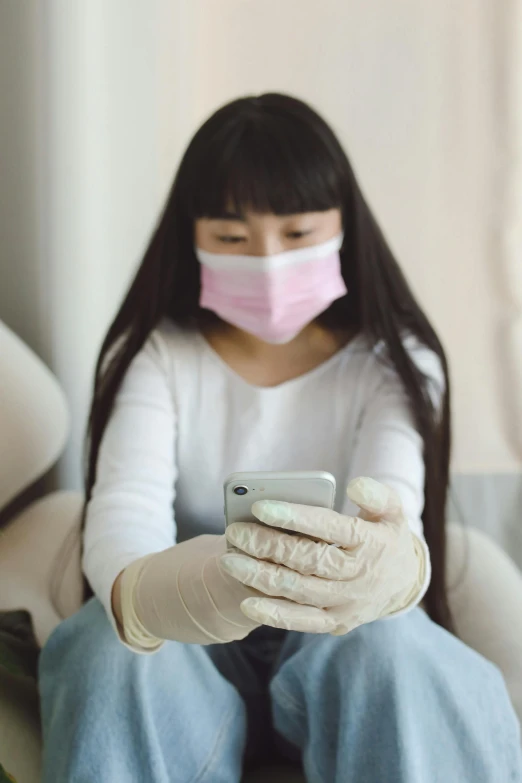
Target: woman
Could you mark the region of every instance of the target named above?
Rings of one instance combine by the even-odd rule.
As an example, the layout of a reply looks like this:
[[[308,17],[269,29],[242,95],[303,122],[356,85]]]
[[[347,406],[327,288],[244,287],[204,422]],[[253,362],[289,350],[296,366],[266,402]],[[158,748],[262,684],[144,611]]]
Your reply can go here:
[[[186,151],[164,211],[134,281],[106,337],[98,362],[91,415],[83,562],[89,599],[80,612],[60,625],[42,651],[40,675],[44,737],[44,781],[127,781],[235,783],[245,762],[275,752],[302,760],[308,781],[495,782],[522,779],[519,728],[499,670],[453,636],[445,586],[445,512],[450,450],[450,406],[447,361],[437,336],[412,295],[360,191],[348,160],[332,131],[310,107],[292,97],[270,94],[233,101],[216,112],[198,131]],[[235,524],[223,536],[222,483],[233,470],[330,470],[349,496],[339,493],[336,511],[262,502],[252,512],[269,526]]]

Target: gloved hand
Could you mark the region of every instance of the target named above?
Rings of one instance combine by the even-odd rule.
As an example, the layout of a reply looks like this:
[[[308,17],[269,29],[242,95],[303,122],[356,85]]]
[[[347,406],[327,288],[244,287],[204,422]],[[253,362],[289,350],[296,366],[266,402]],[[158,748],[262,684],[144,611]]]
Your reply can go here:
[[[363,510],[360,517],[343,516],[332,510],[268,500],[253,503],[252,512],[262,523],[304,534],[313,538],[286,534],[254,523],[235,523],[227,528],[226,537],[236,550],[221,558],[222,566],[240,582],[253,588],[263,595],[244,599],[240,609],[250,618],[264,624],[291,630],[342,635],[356,627],[405,608],[420,593],[427,565],[424,547],[410,530],[397,491],[364,476],[351,481],[346,494]]]
[[[201,535],[154,554],[145,556],[134,562],[124,570],[121,583],[121,602],[125,640],[138,648],[153,648],[161,640],[168,639],[188,643],[207,644],[225,642],[242,639],[261,623],[255,619],[251,619],[241,611],[240,605],[245,599],[261,595],[256,590],[245,586],[227,574],[220,565],[220,558],[227,551],[225,536]]]

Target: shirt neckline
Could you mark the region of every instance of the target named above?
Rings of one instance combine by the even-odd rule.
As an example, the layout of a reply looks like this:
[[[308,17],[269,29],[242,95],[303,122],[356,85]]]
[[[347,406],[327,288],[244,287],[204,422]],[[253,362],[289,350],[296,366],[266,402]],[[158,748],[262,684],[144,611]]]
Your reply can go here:
[[[344,355],[352,352],[355,347],[364,341],[365,337],[364,332],[359,332],[346,344],[340,348],[327,359],[315,367],[295,377],[272,386],[263,386],[252,384],[247,381],[228,364],[210,344],[206,339],[200,330],[197,330],[196,335],[201,344],[203,351],[207,355],[233,380],[238,383],[253,391],[268,393],[274,393],[294,386],[298,386],[315,377],[323,373],[338,361]]]

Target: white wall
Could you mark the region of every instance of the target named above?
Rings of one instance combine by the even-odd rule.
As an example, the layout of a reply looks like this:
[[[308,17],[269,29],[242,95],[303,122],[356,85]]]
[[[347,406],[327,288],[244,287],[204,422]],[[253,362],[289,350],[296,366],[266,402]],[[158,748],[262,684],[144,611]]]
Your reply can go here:
[[[94,364],[102,337],[128,284],[171,181],[176,161],[191,126],[188,106],[189,84],[185,70],[184,5],[159,0],[140,2],[91,0],[48,0],[40,5],[30,2],[0,4],[0,69],[3,81],[0,127],[4,128],[0,156],[2,201],[8,206],[2,209],[0,317],[22,335],[48,362],[64,386],[72,408],[73,426],[71,441],[61,466],[61,483],[70,486],[81,486],[81,453]]]
[[[179,42],[179,10],[175,4],[162,2],[133,3],[96,1],[87,3],[52,0],[47,7],[45,66],[46,117],[45,178],[48,188],[44,220],[46,231],[46,266],[51,277],[47,310],[53,350],[52,364],[65,386],[75,415],[73,437],[64,465],[64,481],[78,483],[78,456],[83,438],[83,423],[90,392],[93,367],[99,344],[136,265],[169,184],[177,151],[187,128],[178,118],[182,94]]]
[[[38,227],[39,218],[37,177],[39,164],[38,143],[39,126],[37,73],[38,63],[38,18],[35,2],[18,3],[0,2],[0,318],[10,323],[24,339],[41,351],[40,315],[39,300],[40,282],[38,263],[40,253]]]
[[[73,438],[63,464],[62,483],[80,485],[80,452],[94,360],[103,334],[136,265],[189,134],[217,105],[240,94],[273,90],[291,92],[312,102],[333,124],[347,148],[367,194],[419,298],[434,321],[449,352],[454,382],[455,438],[454,469],[463,472],[510,472],[522,468],[522,369],[515,341],[520,339],[522,285],[513,262],[521,243],[516,230],[518,184],[513,185],[516,120],[508,106],[517,84],[506,77],[518,69],[511,56],[514,31],[513,8],[491,0],[454,4],[449,0],[358,3],[353,0],[154,0],[44,0],[0,3],[0,195],[0,315],[38,349],[60,377],[73,407]]]

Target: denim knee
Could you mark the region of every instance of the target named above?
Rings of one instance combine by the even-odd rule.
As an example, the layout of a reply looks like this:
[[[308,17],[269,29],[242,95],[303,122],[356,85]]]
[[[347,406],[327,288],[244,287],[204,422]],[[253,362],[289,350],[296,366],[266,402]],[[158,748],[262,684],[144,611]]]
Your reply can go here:
[[[111,668],[111,660],[115,660],[126,654],[133,655],[118,639],[106,615],[105,610],[97,598],[92,598],[76,613],[63,621],[55,628],[41,651],[39,659],[39,672],[40,676],[55,670],[67,671],[72,676],[77,669],[79,676],[75,687],[80,688],[86,680],[86,675],[92,672],[98,679],[104,671]]]
[[[415,609],[409,613],[396,618],[383,619],[362,625],[343,636],[319,635],[296,635],[287,645],[287,656],[274,679],[275,689],[295,694],[316,693],[327,684],[329,693],[349,686],[352,694],[362,687],[367,691],[375,690],[381,693],[389,690],[396,691],[402,683],[410,689],[427,682],[437,685],[442,681],[468,679],[472,682],[488,683],[488,688],[506,691],[501,672],[491,663],[451,634],[430,620],[423,610]]]
[[[484,678],[490,682],[499,684],[503,679],[499,669],[477,652],[466,645],[459,639],[432,621],[422,609],[417,608],[406,614],[395,618],[385,618],[360,626],[343,637],[324,636],[317,644],[317,665],[333,671],[345,668],[348,659],[352,668],[379,671],[381,680],[387,676],[395,678],[399,669],[407,676],[412,667],[435,672],[445,668],[455,671],[461,669]]]
[[[301,650],[313,668],[314,675],[318,675],[321,669],[325,674],[337,672],[337,670],[346,671],[346,663],[349,659],[351,669],[360,666],[365,667],[369,665],[382,671],[387,669],[391,673],[399,662],[407,655],[411,656],[415,647],[422,646],[428,628],[422,626],[431,623],[421,610],[413,610],[425,616],[419,617],[406,615],[392,620],[379,620],[362,625],[342,636],[321,635],[309,638],[308,643],[302,646]]]
[[[309,777],[314,780],[475,780],[484,783],[499,780],[521,781],[520,730],[501,673],[493,664],[435,623],[419,608],[407,614],[366,624],[341,637],[304,635],[291,635],[282,652],[282,662],[271,684],[275,728],[286,740],[301,750]],[[439,748],[444,749],[444,755],[439,757]]]

